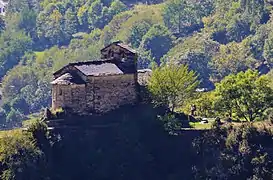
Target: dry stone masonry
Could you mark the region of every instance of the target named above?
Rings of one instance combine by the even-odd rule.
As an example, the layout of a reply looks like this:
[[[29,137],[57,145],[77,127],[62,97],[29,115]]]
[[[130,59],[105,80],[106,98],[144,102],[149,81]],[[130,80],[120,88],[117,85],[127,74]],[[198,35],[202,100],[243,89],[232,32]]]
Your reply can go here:
[[[78,114],[85,114],[104,113],[115,109],[123,105],[134,104],[138,102],[140,94],[139,87],[146,84],[147,78],[150,74],[150,70],[141,70],[137,71],[137,53],[127,45],[123,44],[120,40],[107,46],[101,50],[101,57],[102,59],[94,61],[71,63],[62,68],[53,74],[55,79],[52,83],[52,106],[53,110],[60,108],[66,109]],[[139,76],[140,83],[138,83],[138,72]]]

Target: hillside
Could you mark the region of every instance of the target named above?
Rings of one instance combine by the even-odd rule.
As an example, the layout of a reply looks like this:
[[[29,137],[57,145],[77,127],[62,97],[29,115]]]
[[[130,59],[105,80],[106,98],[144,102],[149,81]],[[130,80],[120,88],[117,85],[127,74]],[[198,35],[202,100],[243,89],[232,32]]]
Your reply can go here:
[[[10,179],[22,180],[49,179],[111,179],[123,180],[128,179],[163,179],[202,179],[209,176],[218,177],[213,170],[218,169],[219,173],[229,179],[254,176],[264,178],[273,176],[270,161],[273,155],[269,153],[272,148],[272,134],[265,128],[256,129],[249,124],[245,124],[238,128],[230,126],[219,128],[214,128],[208,132],[196,131],[182,131],[177,135],[170,135],[164,127],[164,122],[159,121],[157,116],[162,113],[160,109],[156,109],[148,105],[140,105],[133,107],[125,107],[104,116],[96,117],[89,116],[83,117],[76,116],[66,117],[65,122],[73,122],[74,126],[64,127],[48,132],[43,122],[37,122],[31,125],[28,132],[14,131],[0,138],[0,177],[5,180]],[[235,159],[239,160],[220,168],[218,167],[226,161],[231,161]],[[261,160],[261,165],[254,160]],[[237,156],[241,153],[248,156]],[[239,137],[243,141],[236,141]],[[249,167],[245,169],[240,166]],[[235,167],[237,171],[232,171]],[[222,159],[224,157],[229,159]]]
[[[130,45],[139,52],[139,68],[152,67],[153,63],[160,64],[174,62],[178,64],[186,64],[199,75],[200,87],[214,88],[214,83],[219,81],[228,75],[249,69],[256,69],[263,73],[267,73],[271,68],[272,21],[271,17],[272,5],[266,1],[243,0],[213,1],[209,0],[201,1],[180,0],[158,1],[148,1],[146,5],[139,1],[119,1],[83,0],[75,2],[63,1],[28,0],[24,1],[15,0],[9,3],[7,15],[0,18],[0,60],[1,66],[0,73],[3,85],[3,104],[1,110],[1,122],[13,126],[20,126],[20,122],[29,114],[37,112],[43,107],[50,106],[51,98],[51,74],[66,64],[72,62],[93,60],[99,58],[99,49],[115,40],[121,40]]]

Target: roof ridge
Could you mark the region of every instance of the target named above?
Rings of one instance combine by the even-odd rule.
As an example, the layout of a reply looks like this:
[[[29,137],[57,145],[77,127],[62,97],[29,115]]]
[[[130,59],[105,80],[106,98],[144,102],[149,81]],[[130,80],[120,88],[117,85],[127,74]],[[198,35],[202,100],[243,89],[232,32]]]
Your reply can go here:
[[[77,62],[69,63],[68,65],[76,66],[78,65],[82,65],[95,64],[110,63],[114,63],[113,60],[114,62],[115,58],[107,58],[109,59],[94,60]]]

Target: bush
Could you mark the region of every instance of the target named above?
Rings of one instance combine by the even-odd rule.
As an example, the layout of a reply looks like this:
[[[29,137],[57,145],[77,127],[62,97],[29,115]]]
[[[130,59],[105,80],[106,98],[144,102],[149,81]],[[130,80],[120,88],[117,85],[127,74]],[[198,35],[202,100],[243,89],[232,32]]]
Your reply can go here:
[[[158,115],[158,119],[162,122],[163,122],[165,130],[169,132],[169,134],[174,135],[178,135],[179,131],[180,129],[181,131],[182,125],[182,124],[179,119],[175,118],[175,115],[168,113],[170,114],[166,114],[162,116]]]

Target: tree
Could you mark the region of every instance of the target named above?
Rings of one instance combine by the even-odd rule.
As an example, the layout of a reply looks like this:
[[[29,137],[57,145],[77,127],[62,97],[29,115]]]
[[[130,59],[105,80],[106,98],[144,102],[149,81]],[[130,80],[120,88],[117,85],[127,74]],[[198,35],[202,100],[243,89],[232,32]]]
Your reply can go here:
[[[209,15],[213,8],[213,2],[210,0],[203,1],[197,2],[192,3],[191,1],[183,0],[170,0],[172,1],[168,1],[163,11],[163,15],[164,21],[167,27],[173,32],[181,34],[186,34],[194,30],[198,29],[200,29],[193,26],[201,23],[201,18],[204,16]]]
[[[173,42],[172,44],[173,37],[169,31],[165,26],[159,24],[155,24],[157,25],[152,26],[147,33],[143,36],[142,41],[139,47],[147,51],[151,51],[152,57],[155,58],[156,63],[159,65],[160,63],[160,58],[169,51],[172,46]]]
[[[89,27],[91,30],[97,28],[102,28],[103,26],[103,22],[102,24],[101,20],[103,5],[100,0],[95,0],[97,1],[94,1],[91,5],[88,10],[88,19]]]
[[[64,16],[64,28],[65,34],[66,34],[68,39],[71,39],[72,35],[78,31],[78,21],[77,17],[72,8],[69,8],[66,12]]]
[[[273,166],[272,162],[273,158],[271,151],[272,147],[272,131],[268,128],[257,128],[249,123],[247,123],[238,127],[229,126],[217,127],[210,130],[194,140],[193,145],[197,155],[194,168],[195,179],[207,179],[208,176],[211,179],[225,180],[238,179],[247,179],[251,180],[264,179],[273,179]]]
[[[178,60],[180,64],[187,64],[190,70],[192,70],[196,72],[200,81],[201,85],[207,87],[211,85],[211,83],[209,80],[211,72],[211,70],[208,64],[210,60],[210,57],[206,54],[204,52],[192,51],[188,51]]]
[[[20,31],[10,32],[5,31],[0,37],[0,47],[1,51],[0,56],[0,77],[4,76],[8,70],[15,66],[19,62],[21,57],[23,56],[25,52],[30,51],[32,48],[32,41],[30,37],[25,35],[24,31]]]
[[[0,178],[3,180],[27,179],[31,180],[38,179],[44,180],[48,178],[46,174],[44,173],[46,168],[46,163],[45,158],[43,152],[38,148],[35,142],[35,139],[31,137],[30,133],[23,133],[19,131],[14,131],[11,135],[7,135],[1,138],[0,139]]]
[[[148,88],[152,95],[155,104],[161,106],[165,105],[170,106],[172,113],[178,106],[182,106],[187,99],[192,97],[195,91],[195,90],[199,83],[196,76],[194,71],[189,71],[187,66],[183,65],[179,66],[171,64],[163,66],[154,69],[151,77],[148,84]]]
[[[37,14],[34,10],[27,8],[23,9],[20,13],[20,15],[19,28],[22,29],[32,37],[35,35],[36,35],[36,22]]]
[[[222,101],[222,104],[225,104],[225,107],[231,107],[230,111],[233,111],[237,117],[242,118],[247,121],[253,121],[257,118],[262,117],[263,112],[272,105],[273,96],[273,92],[269,85],[269,79],[265,76],[259,76],[258,71],[248,70],[245,72],[241,72],[235,75],[233,74],[226,77],[218,84],[216,86],[216,93],[220,97],[219,101]]]
[[[273,49],[272,51],[273,45],[273,32],[271,32],[268,37],[265,41],[264,46],[264,50],[263,55],[266,60],[272,65],[273,63]]]
[[[216,71],[218,77],[216,78],[222,78],[232,73],[238,73],[238,72],[247,70],[253,63],[252,59],[249,59],[245,56],[247,55],[246,51],[247,49],[242,45],[244,44],[240,44],[233,42],[226,45],[221,45],[218,53],[213,56],[211,64]]]
[[[113,17],[114,15],[119,14],[119,13],[124,11],[127,10],[127,6],[122,2],[119,0],[114,0],[111,4],[109,9],[110,9],[112,16]]]
[[[61,12],[59,12],[63,9],[61,8],[56,5],[52,5],[50,4],[45,10],[38,15],[37,20],[37,33],[39,37],[40,38],[46,40],[44,42],[46,45],[48,40],[49,44],[50,45],[61,45],[65,43],[67,43],[67,38],[64,29],[64,18]]]
[[[141,41],[143,36],[147,33],[150,27],[150,24],[144,21],[141,21],[133,25],[131,32],[129,36],[129,41],[132,45],[132,46],[136,48],[139,47]]]

